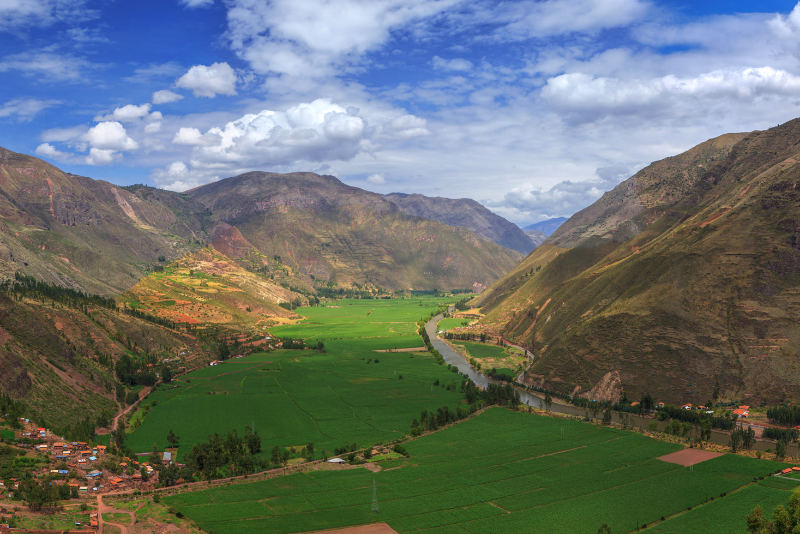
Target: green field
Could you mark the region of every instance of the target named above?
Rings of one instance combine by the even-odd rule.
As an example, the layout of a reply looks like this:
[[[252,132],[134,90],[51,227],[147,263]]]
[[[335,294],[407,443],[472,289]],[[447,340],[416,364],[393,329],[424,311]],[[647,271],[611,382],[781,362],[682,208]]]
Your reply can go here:
[[[727,454],[689,469],[655,459],[680,447],[634,433],[583,423],[496,409],[405,445],[411,458],[385,462],[386,469],[375,474],[363,469],[309,473],[168,497],[164,500],[209,532],[296,532],[383,521],[398,531],[473,532],[595,532],[605,522],[613,532],[625,532],[745,486],[756,477],[776,471],[782,464]],[[379,514],[371,513],[373,479],[377,487]],[[739,524],[751,507],[742,505],[738,520],[727,510],[730,523]],[[732,532],[707,525],[704,532]]]
[[[469,357],[475,358],[481,365],[484,371],[494,368],[499,372],[505,374],[513,379],[523,370],[528,360],[519,350],[511,347],[504,347],[497,345],[456,340],[452,340],[453,344],[463,347]]]
[[[439,330],[450,330],[450,329],[468,325],[470,321],[464,318],[444,318],[439,321],[438,326],[437,326]]]
[[[792,492],[800,487],[800,482],[773,477],[769,477],[721,499],[717,499],[699,507],[670,519],[654,527],[651,532],[663,534],[689,534],[693,533],[704,534],[715,532],[735,534],[745,534],[747,530],[744,518],[758,503],[762,506],[768,518],[772,517],[773,510],[778,504],[786,505]]]
[[[160,448],[166,447],[166,434],[172,429],[180,438],[179,457],[189,452],[192,444],[205,440],[213,432],[225,433],[235,428],[241,433],[245,426],[254,426],[262,438],[262,450],[269,451],[273,446],[290,447],[314,443],[317,454],[353,443],[363,446],[400,437],[408,433],[413,419],[424,409],[434,409],[446,405],[454,408],[463,396],[458,390],[459,377],[440,365],[427,353],[393,353],[374,350],[420,347],[423,343],[416,333],[416,321],[433,311],[442,299],[418,298],[403,300],[359,300],[337,301],[333,306],[298,309],[306,318],[302,323],[274,329],[272,335],[300,338],[312,343],[322,339],[326,348],[323,353],[312,350],[279,350],[226,361],[219,366],[202,368],[154,391],[144,402],[152,407],[140,426],[130,434],[127,443],[137,452],[151,451],[154,443]]]

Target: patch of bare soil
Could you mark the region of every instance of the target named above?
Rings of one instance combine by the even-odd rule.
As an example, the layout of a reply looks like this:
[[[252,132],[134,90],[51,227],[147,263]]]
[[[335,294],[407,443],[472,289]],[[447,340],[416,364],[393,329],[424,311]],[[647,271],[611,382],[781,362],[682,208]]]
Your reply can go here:
[[[682,450],[659,457],[658,459],[665,462],[672,463],[684,466],[689,466],[703,462],[717,457],[722,455],[722,453],[715,452],[692,448],[687,448]]]
[[[313,531],[314,534],[392,534],[396,534],[396,531],[390,527],[387,523],[375,523],[373,524],[363,525],[320,531]]]

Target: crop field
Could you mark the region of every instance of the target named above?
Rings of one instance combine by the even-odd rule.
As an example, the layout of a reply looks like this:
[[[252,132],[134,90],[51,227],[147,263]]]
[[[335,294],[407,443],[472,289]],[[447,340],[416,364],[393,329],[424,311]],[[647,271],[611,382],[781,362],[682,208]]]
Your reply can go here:
[[[440,320],[438,324],[438,329],[444,331],[459,327],[466,326],[470,323],[469,319],[463,318],[448,317]]]
[[[137,453],[167,446],[166,435],[171,429],[180,437],[179,458],[188,452],[193,444],[204,440],[213,432],[226,433],[234,428],[241,433],[245,426],[254,426],[262,439],[262,450],[269,451],[273,446],[290,447],[313,443],[317,454],[354,443],[364,446],[401,437],[409,432],[412,420],[424,409],[434,409],[446,405],[453,408],[463,399],[458,389],[459,377],[440,365],[427,352],[375,352],[381,350],[419,347],[423,344],[416,332],[415,322],[436,308],[438,301],[429,297],[405,300],[367,300],[337,301],[335,306],[298,309],[307,319],[301,323],[274,329],[273,335],[306,339],[310,343],[323,340],[325,352],[313,350],[279,350],[226,361],[219,366],[202,368],[154,391],[144,403],[151,407],[139,427],[129,435],[128,443]]]
[[[499,372],[515,377],[520,372],[524,369],[527,359],[518,349],[510,347],[502,347],[498,345],[454,340],[453,339],[452,343],[463,348],[469,356],[478,360],[484,370],[494,368]]]
[[[711,502],[669,519],[653,528],[651,532],[663,534],[689,534],[693,533],[704,534],[711,532],[738,534],[745,534],[747,530],[744,518],[758,503],[762,506],[767,517],[771,518],[773,509],[779,504],[786,505],[792,492],[800,487],[800,480],[796,481],[773,477],[768,477],[723,498]]]
[[[677,445],[657,441],[635,433],[571,421],[495,408],[447,429],[404,444],[411,457],[382,462],[384,469],[376,474],[364,469],[313,472],[168,497],[164,500],[209,532],[297,532],[384,521],[399,532],[595,532],[605,522],[613,532],[625,532],[705,502],[726,493],[736,496],[748,491],[735,492],[758,477],[778,470],[782,464],[727,454],[688,468],[660,461],[657,457],[679,449]],[[373,480],[377,489],[379,513],[371,513]],[[704,532],[731,532],[711,525]],[[749,508],[743,507],[739,516],[742,522]]]

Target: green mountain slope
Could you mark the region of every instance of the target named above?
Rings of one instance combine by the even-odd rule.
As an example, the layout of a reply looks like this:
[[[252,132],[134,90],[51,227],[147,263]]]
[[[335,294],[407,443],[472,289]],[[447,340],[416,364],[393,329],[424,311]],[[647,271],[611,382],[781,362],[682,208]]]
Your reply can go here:
[[[636,397],[646,391],[667,402],[710,400],[717,384],[723,396],[773,402],[800,396],[800,187],[800,119],[767,131],[721,136],[684,153],[650,165],[572,218],[518,266],[478,299],[487,314],[483,324],[533,348],[538,357],[526,375],[527,382],[568,393],[578,392],[597,398]]]

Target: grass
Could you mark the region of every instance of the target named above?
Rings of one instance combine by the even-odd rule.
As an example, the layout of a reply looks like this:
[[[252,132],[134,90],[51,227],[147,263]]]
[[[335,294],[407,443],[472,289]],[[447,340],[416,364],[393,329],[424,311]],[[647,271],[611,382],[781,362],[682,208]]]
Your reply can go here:
[[[448,429],[405,444],[411,458],[391,461],[401,468],[373,473],[361,469],[333,472],[315,472],[167,497],[167,503],[198,523],[206,532],[287,532],[317,530],[386,520],[398,532],[422,531],[475,532],[594,532],[605,522],[616,532],[624,532],[702,503],[751,483],[753,478],[776,471],[782,464],[726,454],[688,469],[655,459],[680,447],[629,432],[578,422],[532,415],[496,408]],[[380,513],[371,513],[373,479],[377,487]],[[705,532],[729,532],[709,525]],[[749,509],[740,511],[742,519]]]
[[[225,433],[234,429],[241,433],[245,426],[254,426],[262,438],[262,449],[269,452],[273,446],[290,447],[314,443],[317,455],[354,442],[362,446],[398,438],[408,433],[412,421],[424,409],[435,409],[446,404],[453,409],[463,396],[457,391],[459,378],[439,364],[427,353],[380,353],[375,350],[421,346],[422,342],[416,333],[416,321],[436,308],[439,298],[417,298],[404,300],[365,300],[337,301],[335,306],[306,308],[297,310],[307,318],[301,323],[274,329],[273,335],[306,339],[309,343],[324,342],[325,352],[306,350],[280,350],[227,361],[220,366],[203,368],[184,376],[181,381],[159,387],[145,402],[152,406],[139,427],[129,435],[128,444],[137,452],[151,451],[154,443],[159,449],[166,446],[166,435],[172,429],[180,438],[179,457],[184,457],[194,443],[205,440],[212,432]]]

